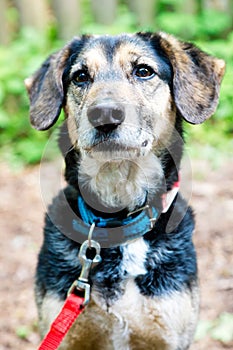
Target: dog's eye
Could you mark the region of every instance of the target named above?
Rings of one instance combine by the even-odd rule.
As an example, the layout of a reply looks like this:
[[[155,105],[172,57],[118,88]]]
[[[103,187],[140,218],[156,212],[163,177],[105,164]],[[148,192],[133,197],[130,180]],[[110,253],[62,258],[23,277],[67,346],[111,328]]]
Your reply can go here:
[[[147,80],[153,78],[155,75],[155,71],[150,66],[144,65],[139,65],[135,67],[133,71],[133,75],[140,79]]]
[[[73,81],[76,85],[81,86],[85,85],[86,83],[90,82],[90,76],[88,72],[89,71],[82,69],[84,70],[80,70],[76,72],[75,72],[72,78]]]

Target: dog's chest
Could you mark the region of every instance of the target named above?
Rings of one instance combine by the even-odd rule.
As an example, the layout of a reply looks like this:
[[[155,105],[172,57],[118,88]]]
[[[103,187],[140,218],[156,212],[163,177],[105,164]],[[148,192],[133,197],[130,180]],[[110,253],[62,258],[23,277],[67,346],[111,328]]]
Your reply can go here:
[[[133,279],[129,279],[126,283],[123,295],[109,307],[104,302],[99,293],[93,290],[92,295],[92,300],[75,324],[72,330],[66,340],[66,345],[71,350],[83,349],[120,350],[145,349],[176,350],[180,344],[184,344],[188,341],[189,333],[193,326],[196,320],[196,314],[193,309],[191,299],[187,292],[180,292],[163,298],[149,297],[143,296],[140,292]],[[86,343],[88,338],[88,347]]]
[[[141,238],[127,245],[103,251],[103,262],[93,271],[91,301],[77,320],[67,336],[61,350],[129,350],[152,349],[167,350],[186,349],[192,336],[196,322],[198,305],[196,287],[191,290],[184,286],[179,291],[171,288],[178,278],[174,271],[169,279],[167,273],[163,272],[161,260],[163,256],[158,249],[153,250],[149,242]],[[44,323],[43,327],[47,329],[55,317],[63,302],[62,300],[55,300],[48,295],[44,298],[42,312]],[[163,293],[156,283],[157,274],[164,289]],[[146,293],[140,281],[146,279]],[[167,282],[169,292],[164,288]],[[157,269],[156,261],[160,261]]]
[[[193,308],[191,295],[186,291],[172,293],[169,295],[153,297],[143,295],[135,281],[136,276],[147,274],[146,265],[146,259],[149,252],[149,245],[142,238],[126,246],[122,247],[122,259],[118,273],[121,275],[120,284],[118,279],[115,290],[111,282],[111,286],[108,291],[106,279],[103,284],[93,284],[91,302],[77,321],[74,327],[75,329],[68,338],[70,350],[85,349],[85,339],[88,338],[88,342],[90,349],[113,350],[152,349],[167,350],[176,350],[181,342],[185,344],[187,340],[183,333],[189,334],[187,330],[189,323],[194,324],[196,319],[196,313]],[[74,340],[74,347],[71,345]],[[75,344],[79,344],[77,348]]]
[[[122,260],[120,265],[121,273],[125,276],[131,277],[135,277],[139,275],[144,275],[147,271],[145,266],[147,255],[149,248],[149,247],[146,241],[142,238],[140,238],[131,243],[127,245],[122,247]]]

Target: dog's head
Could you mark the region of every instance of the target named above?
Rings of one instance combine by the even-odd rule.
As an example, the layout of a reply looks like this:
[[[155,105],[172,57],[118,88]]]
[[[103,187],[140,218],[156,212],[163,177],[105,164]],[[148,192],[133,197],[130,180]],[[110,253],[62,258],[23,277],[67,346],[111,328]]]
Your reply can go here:
[[[177,112],[187,121],[194,124],[201,123],[212,115],[218,103],[220,81],[224,71],[224,62],[206,54],[191,44],[181,42],[173,37],[163,33],[155,34],[139,34],[134,35],[104,36],[86,36],[74,39],[60,51],[50,56],[36,73],[25,81],[31,101],[30,113],[32,125],[37,129],[42,130],[50,128],[56,121],[63,106],[68,117],[68,123],[73,144],[81,150],[88,151],[100,150],[107,145],[108,149],[127,149],[137,153],[142,154],[152,149],[160,139],[167,140],[174,125]]]
[[[158,155],[171,144],[177,120],[184,118],[187,122],[195,124],[201,123],[213,114],[218,103],[220,83],[224,72],[224,62],[206,54],[190,43],[184,43],[165,33],[139,33],[134,35],[123,34],[115,37],[107,36],[86,36],[75,38],[62,49],[49,57],[35,74],[26,80],[26,84],[30,98],[30,111],[31,123],[36,129],[44,130],[49,128],[56,122],[63,106],[66,114],[69,134],[73,147],[79,150],[84,159],[86,154],[93,159],[105,160],[122,158],[133,159],[147,156],[152,153]],[[130,172],[122,167],[121,174],[126,171],[126,179]],[[147,159],[148,168],[151,161]]]

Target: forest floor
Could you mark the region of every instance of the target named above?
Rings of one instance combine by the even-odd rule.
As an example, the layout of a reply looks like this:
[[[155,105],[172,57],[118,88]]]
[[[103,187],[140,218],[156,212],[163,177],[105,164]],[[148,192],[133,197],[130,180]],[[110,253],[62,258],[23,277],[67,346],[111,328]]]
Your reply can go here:
[[[37,329],[37,316],[33,293],[34,272],[38,253],[42,240],[42,234],[43,220],[45,208],[42,202],[39,180],[39,166],[28,168],[16,173],[12,171],[3,163],[0,167],[0,255],[1,262],[0,279],[0,299],[1,307],[0,330],[0,350],[36,350],[39,340]],[[222,333],[231,324],[227,320],[233,312],[233,222],[232,210],[233,206],[233,165],[229,160],[223,162],[216,170],[206,161],[194,160],[192,164],[192,196],[189,203],[195,208],[196,220],[196,229],[194,237],[194,242],[197,250],[200,282],[201,294],[200,325],[196,342],[191,346],[191,350],[214,350],[233,349],[233,341],[228,339],[231,328],[226,335],[226,338],[222,339]],[[184,168],[183,182],[190,182],[190,175],[186,174]],[[51,164],[50,171],[54,171]]]

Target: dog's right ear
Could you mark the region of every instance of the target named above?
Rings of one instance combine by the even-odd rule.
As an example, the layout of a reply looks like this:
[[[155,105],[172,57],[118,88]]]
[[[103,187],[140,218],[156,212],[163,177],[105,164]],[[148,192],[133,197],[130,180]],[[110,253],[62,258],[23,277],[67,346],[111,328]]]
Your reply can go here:
[[[74,53],[74,49],[77,48],[80,43],[80,38],[76,38],[61,50],[51,55],[33,75],[25,80],[25,85],[27,89],[30,100],[30,120],[33,127],[39,130],[45,130],[51,127],[57,120],[60,114],[63,105],[64,95],[63,84],[62,79],[64,70],[70,56]]]
[[[59,63],[58,57],[62,54],[58,52],[50,56],[36,72],[30,77],[25,80],[25,84],[29,95],[30,101],[30,117],[31,123],[36,129],[41,130],[45,130],[51,127],[55,123],[59,116],[61,111],[64,96],[63,93],[62,78],[63,66],[64,62]]]

